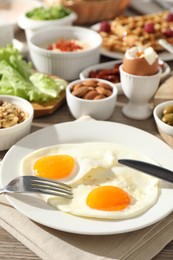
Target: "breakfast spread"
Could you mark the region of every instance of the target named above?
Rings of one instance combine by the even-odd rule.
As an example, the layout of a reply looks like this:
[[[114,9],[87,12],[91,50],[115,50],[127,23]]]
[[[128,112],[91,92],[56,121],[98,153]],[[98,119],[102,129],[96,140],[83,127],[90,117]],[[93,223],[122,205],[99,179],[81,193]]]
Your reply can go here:
[[[159,39],[165,39],[171,44],[173,44],[173,13],[167,11],[163,11],[163,12],[138,16],[133,16],[129,17],[121,16],[117,17],[111,22],[109,26],[105,24],[101,24],[99,31],[102,36],[103,40],[103,47],[111,51],[116,51],[125,52],[129,48],[136,46],[152,47],[156,51],[163,51],[163,48],[158,42]]]
[[[166,106],[163,111],[162,120],[163,122],[171,126],[173,126],[173,105],[168,105],[170,106]]]
[[[22,110],[17,106],[13,104],[6,102],[2,100],[0,100],[0,129],[7,128],[14,126],[21,123],[28,117],[28,113],[27,113]]]
[[[73,95],[80,98],[90,100],[97,100],[102,99],[108,97],[112,95],[112,87],[106,83],[90,79],[92,80],[86,80],[80,83],[74,84],[71,90],[72,95]]]
[[[158,71],[159,66],[158,61],[158,56],[156,52],[154,51],[152,47],[145,48],[142,46],[136,46],[138,47],[129,48],[131,49],[127,50],[124,56],[123,63],[123,70],[128,73],[140,76],[148,76],[156,74]]]
[[[48,46],[48,50],[51,50],[59,52],[75,52],[84,50],[88,49],[88,45],[84,43],[81,41],[73,39],[60,39],[58,40],[54,43],[53,43]]]
[[[29,154],[22,160],[20,170],[22,175],[35,175],[41,177],[50,178],[56,180],[60,180],[72,187],[73,199],[69,199],[50,195],[41,195],[41,198],[47,203],[61,211],[75,215],[92,218],[113,219],[125,219],[137,216],[143,213],[157,202],[160,193],[159,180],[150,176],[118,164],[118,159],[123,158],[136,158],[144,160],[150,159],[126,147],[113,143],[96,142],[86,143],[60,144],[42,148]]]
[[[108,69],[108,68],[101,69],[97,70],[92,70],[90,71],[88,76],[90,77],[88,78],[97,78],[107,80],[113,83],[119,83],[120,81],[120,75],[119,68],[120,64],[115,64],[113,67]]]

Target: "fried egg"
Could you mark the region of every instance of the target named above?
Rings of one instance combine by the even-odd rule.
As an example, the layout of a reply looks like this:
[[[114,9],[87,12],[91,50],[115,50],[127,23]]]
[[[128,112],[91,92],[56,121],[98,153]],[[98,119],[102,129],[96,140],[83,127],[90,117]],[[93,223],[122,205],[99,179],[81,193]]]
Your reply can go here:
[[[125,219],[137,216],[143,213],[157,202],[160,192],[158,179],[147,175],[133,169],[118,164],[118,159],[124,158],[142,160],[152,162],[150,159],[126,147],[112,143],[94,143],[61,144],[43,148],[36,151],[30,154],[24,158],[21,164],[21,175],[35,175],[61,181],[68,184],[72,187],[73,194],[73,198],[69,199],[48,195],[40,196],[44,201],[61,211],[79,216],[92,218],[115,219]]]

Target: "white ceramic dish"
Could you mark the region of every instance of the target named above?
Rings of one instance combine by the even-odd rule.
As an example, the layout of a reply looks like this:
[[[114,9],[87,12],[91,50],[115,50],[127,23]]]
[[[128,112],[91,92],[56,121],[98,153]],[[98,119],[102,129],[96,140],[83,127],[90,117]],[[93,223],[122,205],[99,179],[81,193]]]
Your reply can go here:
[[[19,175],[19,166],[22,158],[35,150],[45,146],[52,145],[59,143],[76,143],[94,141],[101,141],[114,142],[118,144],[124,145],[148,156],[153,160],[166,168],[173,170],[172,157],[173,153],[171,148],[161,140],[146,132],[130,126],[117,123],[91,120],[92,121],[80,121],[64,123],[51,126],[35,132],[29,135],[19,142],[8,151],[3,160],[1,169],[0,180],[1,186],[6,184],[15,177]],[[158,202],[150,209],[139,217],[126,220],[116,221],[109,221],[103,220],[82,218],[61,212],[51,207],[40,200],[25,194],[21,195],[6,196],[9,201],[16,209],[29,218],[39,223],[52,228],[73,233],[95,235],[115,234],[129,232],[143,228],[155,223],[165,217],[172,212],[173,208],[172,198],[173,196],[173,185],[165,182],[161,182],[161,193]]]
[[[74,81],[69,84],[66,89],[66,96],[67,104],[71,113],[76,119],[79,118],[84,115],[88,115],[95,119],[100,120],[105,120],[109,119],[112,114],[113,114],[116,104],[118,90],[114,84],[110,82],[108,82],[102,79],[95,79],[97,82],[107,84],[112,89],[112,93],[111,95],[101,99],[95,100],[79,98],[80,97],[74,96],[71,92],[71,91],[74,85],[79,84],[85,81],[91,79],[82,80],[78,80]]]
[[[28,114],[28,117],[22,122],[11,127],[7,128],[1,128],[0,131],[0,151],[6,150],[8,149],[18,141],[28,134],[30,133],[31,126],[33,118],[34,111],[32,105],[26,100],[22,98],[16,96],[4,95],[0,95],[0,100],[4,100],[3,101],[8,103],[13,104],[18,107],[25,112],[29,113]]]
[[[114,52],[102,47],[101,50],[101,54],[107,57],[118,59],[123,59],[124,55],[124,53],[122,52],[114,51]],[[159,54],[159,58],[164,61],[171,61],[173,58],[173,54],[168,53],[170,52],[164,51],[160,53]],[[97,31],[98,31],[100,27],[100,23],[98,23],[90,27],[92,30]]]
[[[30,54],[33,63],[38,71],[42,71],[44,73],[56,75],[68,81],[78,79],[80,73],[83,69],[87,67],[98,63],[100,58],[100,48],[102,41],[101,36],[93,30],[82,27],[74,26],[61,26],[57,27],[51,27],[44,29],[40,30],[30,38],[29,42],[29,46]],[[59,39],[74,39],[83,42],[90,47],[81,51],[65,52],[59,52],[46,49],[49,45],[57,41]]]
[[[116,64],[122,63],[122,60],[116,60],[114,61],[106,62],[94,65],[87,68],[83,70],[80,74],[80,78],[83,79],[88,78],[89,72],[92,70],[96,70],[114,68],[112,67]],[[159,62],[161,70],[161,81],[163,81],[169,74],[171,70],[170,66],[165,62],[161,60],[159,60]],[[123,94],[123,92],[122,88],[121,83],[115,83],[116,86],[118,90],[118,95]]]
[[[170,101],[166,101],[159,104],[155,107],[153,111],[153,115],[155,120],[156,126],[157,124],[158,131],[162,131],[161,132],[166,134],[172,137],[173,137],[173,126],[167,124],[162,121],[161,119],[163,115],[162,116],[163,110],[164,110],[166,106],[172,105],[173,107],[173,100],[168,100]]]
[[[26,37],[27,41],[39,30],[42,29],[55,26],[69,26],[73,24],[77,17],[76,13],[73,12],[69,15],[59,19],[51,20],[42,20],[44,21],[33,20],[27,17],[26,14],[28,12],[24,12],[26,13],[21,14],[18,19],[18,24],[21,29],[25,30]]]
[[[135,10],[140,13],[143,14],[147,14],[152,13],[150,14],[163,11],[163,8],[157,4],[157,2],[150,0],[131,0],[130,6]],[[162,2],[164,2],[163,0]]]

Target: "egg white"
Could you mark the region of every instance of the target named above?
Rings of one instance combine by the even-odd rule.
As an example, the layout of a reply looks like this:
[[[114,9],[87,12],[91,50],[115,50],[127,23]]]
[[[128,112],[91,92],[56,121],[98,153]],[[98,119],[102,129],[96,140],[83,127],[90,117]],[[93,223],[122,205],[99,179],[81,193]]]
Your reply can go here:
[[[48,198],[47,202],[58,209],[64,212],[70,213],[75,215],[95,218],[116,219],[124,219],[134,217],[141,214],[155,204],[158,198],[159,193],[158,184],[158,180],[134,170],[130,169],[126,167],[117,166],[110,170],[103,169],[99,168],[92,170],[85,176],[81,180],[77,182],[72,185],[73,193],[73,199],[69,200],[65,199],[59,199],[55,197]],[[108,211],[93,209],[89,207],[86,203],[86,198],[91,191],[97,187],[104,186],[109,185],[118,187],[124,190],[130,195],[131,201],[130,205],[126,208],[122,210],[116,211]]]
[[[63,179],[62,181],[72,186],[73,192],[73,199],[67,199],[48,195],[40,196],[44,201],[61,211],[84,217],[111,219],[125,219],[137,216],[143,213],[157,202],[160,191],[158,179],[147,175],[127,167],[118,164],[118,159],[126,158],[127,159],[135,159],[153,162],[151,159],[129,148],[112,143],[92,142],[94,143],[61,144],[43,148],[36,151],[30,154],[24,158],[21,164],[21,175],[29,175],[34,174],[33,167],[35,161],[44,156],[59,154],[67,154],[73,156],[75,159],[77,166],[70,178]],[[131,199],[131,203],[127,208],[117,211],[108,211],[92,209],[86,203],[86,199],[90,191],[100,186],[104,186],[109,185],[119,187],[128,193]]]

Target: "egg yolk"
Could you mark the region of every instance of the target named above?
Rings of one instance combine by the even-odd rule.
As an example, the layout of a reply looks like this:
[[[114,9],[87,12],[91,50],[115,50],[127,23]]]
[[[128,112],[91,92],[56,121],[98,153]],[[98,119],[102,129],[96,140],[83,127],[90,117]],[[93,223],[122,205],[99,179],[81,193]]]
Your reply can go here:
[[[117,187],[113,186],[100,186],[102,187],[98,187],[93,190],[88,194],[86,202],[89,207],[94,209],[108,211],[117,211],[125,209],[129,204],[130,204],[131,200],[127,192]]]
[[[137,52],[136,54],[137,58],[141,58],[141,56],[145,53],[143,52]]]
[[[53,155],[51,156],[47,156],[39,159],[35,162],[34,167],[34,171],[35,171],[37,176],[47,178],[56,180],[59,179],[67,177],[71,174],[73,170],[75,165],[75,161],[74,158],[68,155]]]

